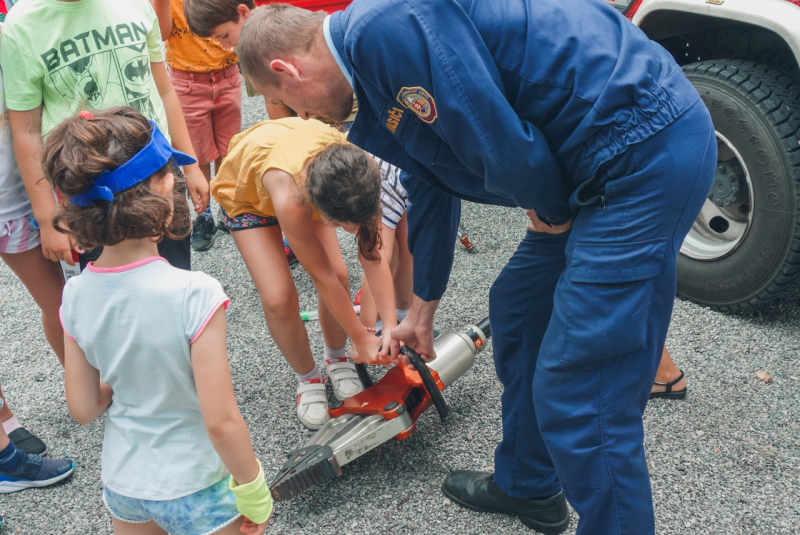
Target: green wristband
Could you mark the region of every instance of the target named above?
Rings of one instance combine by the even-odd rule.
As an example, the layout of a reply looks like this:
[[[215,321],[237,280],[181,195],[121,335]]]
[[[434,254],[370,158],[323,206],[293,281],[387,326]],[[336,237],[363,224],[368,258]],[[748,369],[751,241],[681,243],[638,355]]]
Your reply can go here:
[[[234,493],[236,507],[239,513],[256,524],[261,524],[267,521],[272,513],[273,505],[273,499],[270,491],[267,487],[261,463],[257,461],[259,469],[257,477],[252,482],[245,484],[238,484],[232,475],[230,479],[230,490]]]

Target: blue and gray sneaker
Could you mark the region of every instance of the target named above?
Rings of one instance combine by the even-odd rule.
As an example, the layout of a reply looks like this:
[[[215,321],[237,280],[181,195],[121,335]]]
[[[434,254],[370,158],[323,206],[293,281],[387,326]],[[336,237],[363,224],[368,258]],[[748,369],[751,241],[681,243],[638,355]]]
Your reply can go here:
[[[15,469],[9,472],[0,470],[0,494],[11,493],[34,487],[43,487],[51,485],[66,478],[72,474],[75,468],[74,461],[67,459],[49,459],[33,454],[26,454],[20,450],[16,450],[20,460]]]

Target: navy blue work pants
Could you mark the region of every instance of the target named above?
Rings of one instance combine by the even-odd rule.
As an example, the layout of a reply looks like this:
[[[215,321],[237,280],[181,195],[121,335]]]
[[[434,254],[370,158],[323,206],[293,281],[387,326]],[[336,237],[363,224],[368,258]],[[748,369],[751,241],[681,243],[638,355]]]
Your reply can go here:
[[[654,517],[649,476],[645,457],[642,417],[661,357],[672,310],[676,283],[676,261],[681,245],[708,194],[715,170],[717,149],[711,118],[702,102],[698,103],[662,131],[629,148],[602,167],[588,193],[599,198],[578,209],[571,232],[557,236],[529,232],[490,290],[490,314],[497,374],[505,388],[502,398],[503,439],[495,455],[495,481],[504,492],[515,497],[549,497],[562,490],[580,517],[577,535],[653,535]]]

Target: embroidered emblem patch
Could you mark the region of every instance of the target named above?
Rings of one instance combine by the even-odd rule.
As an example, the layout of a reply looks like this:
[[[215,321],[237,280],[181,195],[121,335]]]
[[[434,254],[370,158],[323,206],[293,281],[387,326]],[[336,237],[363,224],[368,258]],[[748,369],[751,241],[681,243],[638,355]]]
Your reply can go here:
[[[404,112],[402,109],[393,106],[391,110],[388,111],[385,126],[389,131],[395,134],[398,127],[403,116]]]
[[[437,117],[437,113],[433,97],[422,87],[413,87],[409,88],[403,87],[397,95],[397,100],[404,106],[416,114],[423,121],[429,124],[433,123]]]

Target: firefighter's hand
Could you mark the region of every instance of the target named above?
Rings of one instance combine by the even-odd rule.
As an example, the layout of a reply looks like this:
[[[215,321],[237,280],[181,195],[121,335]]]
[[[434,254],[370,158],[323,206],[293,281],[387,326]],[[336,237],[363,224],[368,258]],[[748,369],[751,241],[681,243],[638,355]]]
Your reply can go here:
[[[527,214],[531,221],[527,227],[529,231],[551,234],[561,234],[570,230],[572,226],[572,220],[562,225],[549,225],[541,221],[534,210],[532,209],[526,211]]]
[[[400,363],[412,368],[412,366],[408,357],[400,352],[401,342],[419,354],[423,361],[428,363],[434,360],[436,356],[433,346],[433,327],[432,323],[428,325],[416,322],[412,317],[410,322],[408,317],[395,328],[391,331],[392,341],[392,348],[391,353]]]

